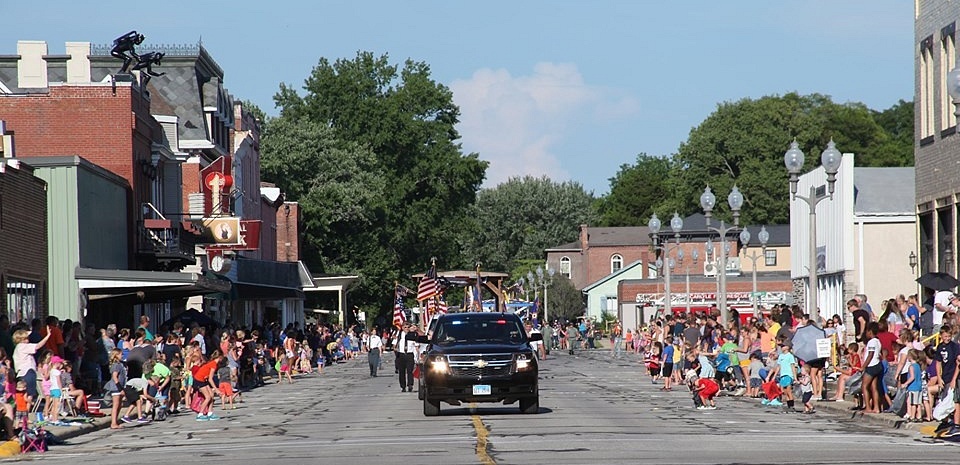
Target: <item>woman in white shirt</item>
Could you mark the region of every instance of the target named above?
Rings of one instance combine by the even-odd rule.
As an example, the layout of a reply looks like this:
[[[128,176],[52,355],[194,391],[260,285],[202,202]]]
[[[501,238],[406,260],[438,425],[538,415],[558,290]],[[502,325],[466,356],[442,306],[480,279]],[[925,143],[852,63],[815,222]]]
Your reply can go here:
[[[45,338],[44,336],[37,344],[28,343],[29,331],[21,329],[14,332],[12,336],[13,342],[16,344],[12,355],[12,359],[17,373],[17,379],[25,382],[26,386],[26,397],[27,405],[32,405],[34,400],[39,394],[37,388],[37,367],[34,355],[39,349],[43,348],[49,339],[52,332],[48,325]]]
[[[881,344],[877,336],[879,332],[879,325],[876,321],[868,323],[866,330],[866,337],[868,341],[864,349],[863,361],[864,371],[862,386],[864,401],[864,413],[879,413],[879,408],[880,402],[879,395],[878,382],[882,379],[883,371],[883,367],[881,363]]]
[[[379,330],[375,327],[373,331],[367,337],[368,359],[370,370],[370,377],[376,377],[380,364],[381,352],[383,348],[383,344],[382,340],[378,334]]]

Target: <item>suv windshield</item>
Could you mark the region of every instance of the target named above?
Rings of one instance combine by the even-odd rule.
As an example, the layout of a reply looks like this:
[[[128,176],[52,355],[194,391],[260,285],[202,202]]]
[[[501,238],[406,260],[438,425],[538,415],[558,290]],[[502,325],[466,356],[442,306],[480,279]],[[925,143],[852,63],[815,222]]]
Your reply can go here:
[[[460,343],[489,343],[520,344],[526,342],[526,334],[516,318],[468,317],[462,318],[448,318],[438,323],[434,336],[433,343],[441,345]]]

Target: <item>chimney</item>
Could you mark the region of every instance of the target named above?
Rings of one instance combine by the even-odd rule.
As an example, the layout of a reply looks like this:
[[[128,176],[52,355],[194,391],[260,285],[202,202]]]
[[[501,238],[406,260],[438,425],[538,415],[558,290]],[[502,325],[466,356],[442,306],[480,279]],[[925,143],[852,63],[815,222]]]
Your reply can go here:
[[[579,227],[580,246],[582,251],[585,252],[588,248],[588,241],[589,237],[588,230],[588,225],[582,223]]]
[[[91,47],[89,42],[66,42],[66,54],[70,56],[67,62],[67,83],[87,83],[91,82],[90,62],[89,56],[91,52]]]
[[[43,57],[47,55],[47,45],[45,41],[18,41],[17,47],[17,51],[20,58],[18,65],[18,87],[23,88],[44,88],[48,87],[48,83],[47,64]]]

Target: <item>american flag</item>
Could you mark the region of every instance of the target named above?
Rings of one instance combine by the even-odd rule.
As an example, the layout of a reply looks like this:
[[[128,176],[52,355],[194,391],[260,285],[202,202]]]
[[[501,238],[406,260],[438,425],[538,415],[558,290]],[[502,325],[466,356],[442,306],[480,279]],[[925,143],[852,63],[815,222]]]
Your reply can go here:
[[[419,301],[427,300],[440,293],[439,284],[436,275],[436,271],[435,267],[431,267],[420,281],[418,286],[417,299]]]
[[[439,314],[444,314],[448,313],[448,307],[447,303],[443,300],[430,299],[427,304],[428,311],[432,313],[435,312]]]
[[[402,327],[406,320],[405,312],[405,308],[402,297],[397,289],[395,292],[395,301],[393,319],[393,325],[396,327]]]

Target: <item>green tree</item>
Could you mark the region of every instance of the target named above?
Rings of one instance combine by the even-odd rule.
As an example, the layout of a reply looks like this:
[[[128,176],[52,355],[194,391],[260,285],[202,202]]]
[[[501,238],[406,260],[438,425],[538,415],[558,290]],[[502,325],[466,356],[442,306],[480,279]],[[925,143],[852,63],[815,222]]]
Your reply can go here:
[[[663,199],[665,193],[669,192],[670,159],[640,154],[634,165],[624,164],[610,182],[611,189],[608,195],[597,201],[600,218],[599,226],[643,226]]]
[[[387,182],[373,152],[355,142],[339,140],[332,129],[319,122],[286,118],[272,119],[263,134],[261,141],[263,155],[261,163],[262,177],[275,183],[288,197],[300,202],[303,245],[303,259],[316,271],[331,273],[352,273],[359,269],[370,272],[388,270],[396,263],[376,245],[380,239],[372,227],[378,223],[383,214],[383,200]],[[379,283],[362,281],[360,289],[377,288]]]
[[[554,278],[553,283],[549,288],[548,293],[548,316],[551,321],[556,320],[569,320],[576,321],[577,317],[582,316],[586,307],[583,294],[574,287],[573,282],[561,275],[557,274]]]
[[[512,178],[496,187],[482,190],[477,196],[474,219],[476,227],[466,230],[464,253],[465,259],[478,259],[483,262],[485,269],[505,271],[514,269],[519,259],[542,259],[544,249],[575,240],[578,236],[578,224],[595,222],[597,217],[592,208],[594,199],[578,182],[555,182],[546,177],[525,176]]]
[[[350,296],[366,306],[364,310],[375,316],[377,309],[391,306],[393,281],[410,282],[410,274],[426,270],[433,256],[441,268],[461,265],[457,238],[466,223],[487,166],[476,154],[462,154],[455,127],[460,111],[453,103],[451,90],[431,79],[429,65],[409,60],[400,68],[390,64],[387,55],[375,56],[369,52],[360,52],[354,59],[339,59],[332,63],[323,57],[305,81],[302,96],[284,83],[274,98],[280,110],[279,120],[310,123],[330,128],[338,140],[351,142],[370,151],[376,160],[371,172],[383,177],[388,188],[373,190],[373,196],[378,196],[376,215],[363,217],[371,221],[361,235],[339,238],[313,236],[309,239],[317,250],[325,250],[328,242],[345,241],[338,251],[350,257],[341,257],[333,263],[357,264],[350,272],[360,274],[365,283]],[[313,168],[307,156],[303,161],[305,166]],[[367,188],[361,182],[356,189]]]
[[[684,215],[700,210],[699,197],[705,185],[710,185],[718,198],[717,212],[721,218],[731,219],[724,199],[735,183],[745,195],[742,222],[782,224],[788,220],[788,193],[783,155],[794,137],[807,155],[804,172],[819,165],[819,154],[832,138],[840,151],[856,153],[855,163],[859,166],[890,165],[889,135],[875,120],[870,110],[860,103],[836,104],[827,96],[816,94],[802,96],[791,92],[783,96],[773,96],[722,103],[717,110],[692,131],[675,156],[671,179],[674,194],[668,203]]]

